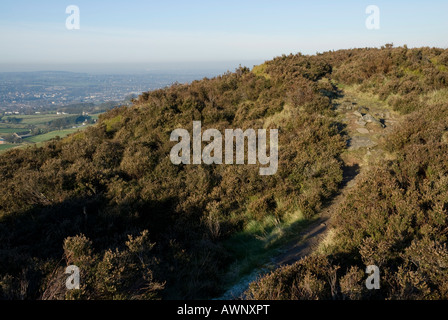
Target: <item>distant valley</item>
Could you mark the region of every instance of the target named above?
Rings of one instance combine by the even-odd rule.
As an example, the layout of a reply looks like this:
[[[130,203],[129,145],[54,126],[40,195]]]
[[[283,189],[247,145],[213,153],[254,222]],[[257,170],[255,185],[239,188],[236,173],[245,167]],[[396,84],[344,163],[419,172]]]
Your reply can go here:
[[[160,72],[156,73],[134,74],[94,74],[54,71],[42,71],[40,72],[6,72],[0,73],[0,111],[7,112],[19,112],[28,113],[32,110],[36,111],[57,109],[71,104],[88,103],[99,104],[112,101],[121,101],[133,94],[140,94],[146,91],[162,88],[176,82],[182,83],[200,79],[209,74],[205,71],[200,73],[166,73]]]
[[[132,104],[132,99],[145,91],[163,88],[177,82],[182,83],[189,82],[210,75],[206,70],[195,72],[182,72],[174,73],[170,71],[139,74],[94,74],[58,71],[18,72],[0,72],[0,153],[12,148],[27,146],[31,144],[44,142],[57,137],[64,137],[69,134],[82,130],[95,123],[99,115],[115,107]]]

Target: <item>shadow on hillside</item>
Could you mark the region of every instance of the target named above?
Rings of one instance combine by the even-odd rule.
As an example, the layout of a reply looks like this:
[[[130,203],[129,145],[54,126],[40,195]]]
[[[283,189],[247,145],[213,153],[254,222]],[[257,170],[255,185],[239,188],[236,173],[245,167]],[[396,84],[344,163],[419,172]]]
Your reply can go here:
[[[334,90],[331,93],[331,95],[325,95],[331,99],[332,106],[332,110],[337,110],[338,108],[341,104],[337,102],[333,101],[336,100],[341,99],[345,97],[343,90],[339,88],[335,87],[334,86]]]
[[[21,213],[11,214],[2,218],[0,222],[0,256],[6,259],[0,269],[9,269],[8,263],[33,257],[43,259],[60,258],[63,252],[63,243],[65,238],[82,234],[93,241],[95,249],[100,250],[124,244],[128,234],[136,234],[146,228],[155,236],[168,229],[174,218],[167,215],[174,202],[171,198],[163,202],[156,201],[149,203],[139,202],[125,207],[121,206],[111,207],[103,196],[91,198],[72,198],[60,203],[35,208]]]
[[[360,167],[357,163],[354,164],[350,166],[346,165],[343,168],[343,179],[341,184],[341,188],[345,188],[351,180],[352,181],[360,172]]]

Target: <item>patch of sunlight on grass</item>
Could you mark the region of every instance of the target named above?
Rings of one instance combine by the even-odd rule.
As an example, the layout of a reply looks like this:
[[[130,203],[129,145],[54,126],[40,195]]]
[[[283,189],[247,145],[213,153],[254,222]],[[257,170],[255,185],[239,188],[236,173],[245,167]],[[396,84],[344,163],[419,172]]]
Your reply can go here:
[[[428,103],[433,105],[445,103],[448,101],[448,90],[447,88],[443,88],[445,89],[435,90],[427,94],[420,99],[422,99]]]
[[[252,72],[253,73],[258,76],[262,76],[267,79],[269,79],[271,78],[269,74],[266,73],[266,69],[267,67],[266,63],[264,63],[253,67]]]
[[[327,233],[324,239],[320,242],[316,252],[317,253],[325,255],[330,255],[332,254],[335,247],[336,231],[335,229],[330,228]]]
[[[298,238],[301,230],[310,223],[310,220],[306,220],[300,210],[285,214],[282,220],[272,215],[268,215],[262,221],[252,220],[247,223],[244,229],[224,242],[225,247],[235,260],[235,261],[230,267],[226,276],[226,283],[233,283],[237,281],[242,277],[250,273],[255,269],[260,267],[269,261],[275,254],[280,246]]]
[[[266,129],[272,126],[276,127],[277,128],[281,127],[287,122],[286,120],[291,118],[293,115],[293,109],[289,104],[285,104],[282,111],[278,112],[271,116],[267,117],[264,123],[263,128]]]
[[[346,96],[351,96],[356,97],[356,101],[358,106],[375,107],[381,109],[388,109],[390,112],[393,108],[387,102],[380,99],[379,95],[364,91],[361,90],[361,85],[347,85],[343,87]],[[339,85],[338,83],[338,87],[343,88]]]

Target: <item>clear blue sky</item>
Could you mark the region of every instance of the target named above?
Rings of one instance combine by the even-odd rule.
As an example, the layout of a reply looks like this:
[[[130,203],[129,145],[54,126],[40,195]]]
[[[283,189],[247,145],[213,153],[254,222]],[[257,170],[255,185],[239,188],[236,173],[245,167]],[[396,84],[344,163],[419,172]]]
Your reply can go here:
[[[31,65],[48,64],[182,62],[267,60],[279,55],[300,52],[307,54],[343,48],[378,46],[392,42],[396,45],[448,47],[448,0],[411,1],[343,0],[339,1],[331,0],[302,1],[296,0],[167,0],[151,1],[129,0],[125,1],[49,0],[0,0],[0,65]],[[371,4],[379,7],[381,11],[380,30],[369,30],[365,27],[366,7]],[[65,12],[67,5],[76,5],[80,8],[81,30],[69,30],[65,29],[65,21],[68,16]]]

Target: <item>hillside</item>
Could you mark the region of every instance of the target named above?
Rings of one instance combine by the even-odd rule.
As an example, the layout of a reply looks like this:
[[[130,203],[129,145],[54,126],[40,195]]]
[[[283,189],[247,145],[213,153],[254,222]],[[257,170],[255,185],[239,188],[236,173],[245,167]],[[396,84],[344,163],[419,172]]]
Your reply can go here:
[[[374,295],[378,298],[447,298],[447,234],[448,50],[429,48],[410,49],[388,45],[380,49],[352,49],[307,56],[301,54],[277,57],[251,69],[244,67],[217,77],[144,93],[131,106],[114,109],[100,116],[98,124],[83,131],[38,147],[10,151],[0,156],[0,297],[7,299],[192,299],[218,297],[231,285],[294,244],[300,242],[304,232],[329,212],[331,223],[323,243],[306,258],[281,268],[251,284],[245,297],[256,299],[284,299],[369,298],[372,293],[364,290],[363,270],[367,264],[376,264],[384,271],[383,288]],[[278,129],[279,160],[277,174],[268,176],[259,175],[260,165],[174,165],[170,160],[171,132],[179,127],[192,131],[193,121],[201,121],[203,129]],[[64,268],[72,263],[81,269],[81,290],[66,291]]]

